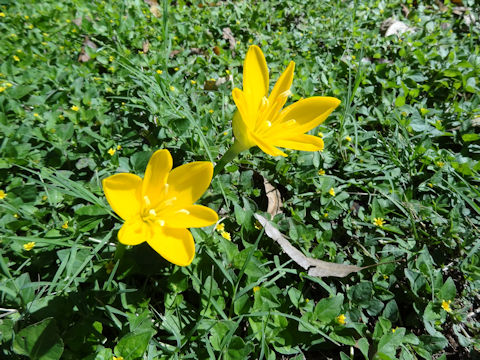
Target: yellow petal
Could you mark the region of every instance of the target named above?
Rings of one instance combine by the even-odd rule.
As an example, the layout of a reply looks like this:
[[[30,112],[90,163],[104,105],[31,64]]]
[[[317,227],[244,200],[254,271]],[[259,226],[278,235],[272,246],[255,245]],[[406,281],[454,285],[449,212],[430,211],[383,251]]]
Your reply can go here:
[[[235,117],[233,121],[238,123],[236,127],[248,128],[253,129],[255,125],[255,117],[251,116],[249,110],[246,98],[243,91],[235,87],[232,92],[232,96],[237,108],[240,115],[236,120]],[[241,121],[244,124],[240,124]]]
[[[286,157],[287,155],[268,142],[268,140],[265,140],[259,137],[252,133],[251,135],[257,146],[263,151],[268,154],[272,156],[282,156]]]
[[[138,217],[125,222],[118,233],[118,238],[121,243],[127,245],[137,245],[147,240],[151,237],[151,233],[149,229],[149,226]]]
[[[176,197],[175,205],[184,206],[191,205],[199,199],[209,186],[213,175],[213,163],[203,161],[201,162],[194,162],[182,165],[172,170],[170,173],[167,181],[169,185],[169,196]]]
[[[148,163],[143,181],[142,195],[147,196],[152,203],[153,207],[156,201],[161,200],[164,193],[164,187],[167,181],[168,175],[172,167],[172,158],[168,150],[157,150],[151,157]]]
[[[267,96],[269,85],[269,77],[268,70],[265,58],[260,48],[255,45],[251,45],[247,53],[244,61],[243,74],[243,89],[248,105],[251,114],[256,113],[262,100],[262,98]]]
[[[165,222],[165,226],[173,228],[195,228],[208,226],[213,224],[218,221],[218,216],[216,212],[209,208],[204,206],[198,205],[190,205],[183,208],[174,212],[170,212],[164,216],[160,215]]]
[[[158,253],[168,261],[180,266],[188,266],[192,261],[195,254],[195,245],[191,233],[186,229],[177,229],[158,226],[154,226],[153,238],[148,239],[148,244]]]
[[[308,151],[319,151],[324,149],[324,143],[322,139],[318,137],[311,135],[305,134],[301,134],[294,137],[286,139],[281,139],[276,141],[274,145],[281,147],[295,150]]]
[[[325,120],[336,107],[340,104],[340,100],[332,97],[311,97],[296,102],[286,108],[281,112],[279,121],[283,122],[287,122],[292,119],[296,121],[296,126],[291,128],[291,133],[292,135],[306,132],[317,126]]]
[[[136,175],[127,173],[120,173],[122,174],[117,174],[104,179],[102,183],[104,192],[108,202],[112,208],[122,219],[127,220],[139,214],[140,210],[141,202],[142,179]]]
[[[295,64],[292,60],[288,66],[277,81],[268,99],[271,107],[272,107],[271,112],[267,118],[272,119],[280,110],[284,105],[288,98],[288,94],[292,84],[294,72]]]

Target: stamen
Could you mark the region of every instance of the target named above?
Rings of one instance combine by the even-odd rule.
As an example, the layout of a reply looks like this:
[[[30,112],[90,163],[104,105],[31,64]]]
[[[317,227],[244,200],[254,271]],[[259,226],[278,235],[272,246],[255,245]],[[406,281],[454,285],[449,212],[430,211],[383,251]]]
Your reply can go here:
[[[267,126],[267,127],[271,127],[272,125],[272,123],[271,122],[267,120],[266,122],[265,120],[265,122]]]
[[[165,206],[170,206],[173,202],[177,200],[177,198],[175,197],[173,197],[169,199],[164,201],[162,205]]]
[[[147,197],[149,196],[144,196],[144,199],[145,207],[149,207],[151,204],[151,202],[149,198]]]
[[[292,93],[290,89],[287,90],[283,92],[278,95],[280,97],[290,97],[288,96],[292,95]]]
[[[295,124],[296,124],[296,120],[295,119],[291,119],[285,122],[285,126],[291,126]]]
[[[163,220],[159,220],[161,219],[157,220],[156,219],[156,223],[161,226],[164,226],[165,225],[165,221]]]
[[[181,213],[183,213],[187,215],[191,214],[190,213],[189,211],[185,209],[182,209],[176,212]]]
[[[155,210],[154,209],[150,209],[149,212],[150,215],[155,216],[157,215]]]

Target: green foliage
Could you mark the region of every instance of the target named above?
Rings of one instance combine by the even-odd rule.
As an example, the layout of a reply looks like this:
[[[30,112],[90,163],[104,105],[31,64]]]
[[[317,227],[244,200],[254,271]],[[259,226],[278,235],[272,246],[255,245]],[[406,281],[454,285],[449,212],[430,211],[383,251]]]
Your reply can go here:
[[[446,359],[449,354],[463,359],[479,350],[480,228],[480,89],[479,6],[474,0],[462,0],[476,20],[467,24],[468,13],[460,13],[453,3],[373,0],[333,2],[288,0],[208,2],[163,0],[156,8],[144,2],[30,1],[0,3],[0,110],[0,189],[7,195],[0,200],[0,357],[43,359],[216,359],[357,359]],[[250,44],[260,45],[268,61],[272,83],[291,60],[296,62],[292,101],[311,96],[336,96],[343,103],[313,134],[323,133],[325,151],[316,153],[288,151],[288,158],[271,158],[255,148],[241,154],[216,177],[200,203],[218,211],[231,242],[212,228],[193,229],[197,254],[191,266],[182,269],[167,262],[145,244],[129,248],[119,244],[116,235],[122,223],[109,208],[102,192],[101,179],[120,171],[142,174],[152,153],[161,147],[171,151],[175,166],[199,160],[216,162],[232,144],[233,87],[241,87],[243,58]],[[257,225],[252,215],[267,210],[264,178],[282,193],[283,211],[271,221],[305,255],[327,261],[365,266],[379,264],[342,279],[308,277]],[[391,16],[413,28],[413,32],[384,37],[380,24]],[[229,26],[235,42],[222,35]]]

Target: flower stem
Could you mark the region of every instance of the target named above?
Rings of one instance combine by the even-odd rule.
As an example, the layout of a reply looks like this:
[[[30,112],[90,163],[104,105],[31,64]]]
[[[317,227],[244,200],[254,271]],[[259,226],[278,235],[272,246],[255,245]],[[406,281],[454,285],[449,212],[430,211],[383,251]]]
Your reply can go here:
[[[213,176],[214,177],[231,161],[241,152],[247,149],[241,143],[236,140],[232,146],[222,157],[218,162],[215,167],[214,169]]]

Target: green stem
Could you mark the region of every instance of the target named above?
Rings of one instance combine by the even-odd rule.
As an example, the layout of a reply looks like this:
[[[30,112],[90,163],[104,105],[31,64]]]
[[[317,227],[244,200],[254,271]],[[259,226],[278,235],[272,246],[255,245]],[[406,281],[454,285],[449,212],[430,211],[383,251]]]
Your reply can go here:
[[[241,152],[245,150],[246,150],[246,148],[236,140],[232,146],[222,157],[218,162],[215,167],[214,169],[213,176],[214,177],[231,161]]]

